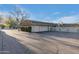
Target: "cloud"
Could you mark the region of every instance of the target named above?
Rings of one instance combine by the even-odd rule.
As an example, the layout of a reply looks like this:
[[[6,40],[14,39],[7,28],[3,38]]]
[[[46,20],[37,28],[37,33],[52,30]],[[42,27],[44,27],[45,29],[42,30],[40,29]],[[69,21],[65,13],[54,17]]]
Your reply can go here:
[[[76,16],[65,16],[55,20],[55,21],[52,22],[59,23],[61,22],[66,23],[78,23],[79,21],[79,15],[74,15]]]
[[[0,12],[0,15],[5,16],[10,15],[10,13],[8,12]]]
[[[55,13],[51,13],[54,15],[61,14],[61,12],[53,12]]]

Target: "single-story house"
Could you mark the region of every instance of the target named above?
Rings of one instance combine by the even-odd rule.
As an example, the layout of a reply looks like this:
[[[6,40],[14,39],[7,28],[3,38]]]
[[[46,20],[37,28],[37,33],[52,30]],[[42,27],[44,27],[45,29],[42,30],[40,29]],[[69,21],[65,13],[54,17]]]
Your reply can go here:
[[[22,31],[33,32],[38,32],[51,31],[56,31],[69,32],[79,32],[79,24],[60,24],[54,23],[42,22],[38,21],[26,20],[22,20],[20,24],[20,28]]]
[[[56,25],[52,23],[42,22],[38,21],[26,20],[22,20],[20,24],[20,26],[21,30],[29,32],[37,32],[48,31],[52,31],[52,27],[54,27]]]
[[[62,32],[60,31],[65,32],[79,32],[79,24],[59,24],[61,25],[56,25],[56,27],[53,27],[53,31],[59,31]]]

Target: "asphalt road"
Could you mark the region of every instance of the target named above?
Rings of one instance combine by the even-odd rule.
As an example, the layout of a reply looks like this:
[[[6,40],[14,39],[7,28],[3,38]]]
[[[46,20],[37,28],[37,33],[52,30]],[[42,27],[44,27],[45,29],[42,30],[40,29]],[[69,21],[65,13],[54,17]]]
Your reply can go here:
[[[29,51],[29,49],[25,47],[25,46],[18,42],[16,38],[6,34],[5,31],[7,30],[3,31],[0,31],[0,54],[18,54],[31,53],[31,51]],[[7,33],[9,34],[8,31]]]
[[[49,32],[35,33],[31,33],[23,32],[15,30],[1,30],[0,33],[0,53],[3,54],[1,53],[5,54],[3,53],[18,54],[78,54],[79,52],[79,33],[71,33],[57,32]]]

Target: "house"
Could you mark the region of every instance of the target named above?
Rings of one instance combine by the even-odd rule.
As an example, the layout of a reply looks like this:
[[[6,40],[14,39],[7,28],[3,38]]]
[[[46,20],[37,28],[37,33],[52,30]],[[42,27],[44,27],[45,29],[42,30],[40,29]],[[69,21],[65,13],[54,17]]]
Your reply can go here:
[[[20,24],[20,28],[22,31],[33,32],[40,32],[49,31],[53,31],[66,32],[79,32],[79,24],[62,24],[52,23],[42,22],[38,21],[26,20],[22,20]]]
[[[33,32],[37,32],[48,31],[52,31],[52,27],[54,27],[56,25],[52,23],[42,22],[38,21],[26,20],[22,20],[20,24],[20,27],[22,31]]]
[[[55,27],[53,27],[54,31],[67,32],[79,32],[79,24],[61,24]]]

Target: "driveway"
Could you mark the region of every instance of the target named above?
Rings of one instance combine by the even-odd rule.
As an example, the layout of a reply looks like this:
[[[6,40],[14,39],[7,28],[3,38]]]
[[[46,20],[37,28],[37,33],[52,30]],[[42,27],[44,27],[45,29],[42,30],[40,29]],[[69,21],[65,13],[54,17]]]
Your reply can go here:
[[[0,33],[0,53],[8,53],[13,54],[11,53],[18,54],[78,54],[79,52],[79,33],[72,33],[58,32],[47,32],[35,33],[31,33],[25,32],[14,30],[1,30]]]
[[[9,30],[3,30],[5,31],[0,31],[0,53],[3,54],[21,54],[28,53],[32,53],[32,52],[18,41],[17,42],[17,38],[15,37],[9,36],[12,35],[7,31]],[[9,33],[10,35],[8,35]],[[8,33],[8,34],[7,35],[7,33]],[[14,35],[14,34],[13,33],[13,35]]]

